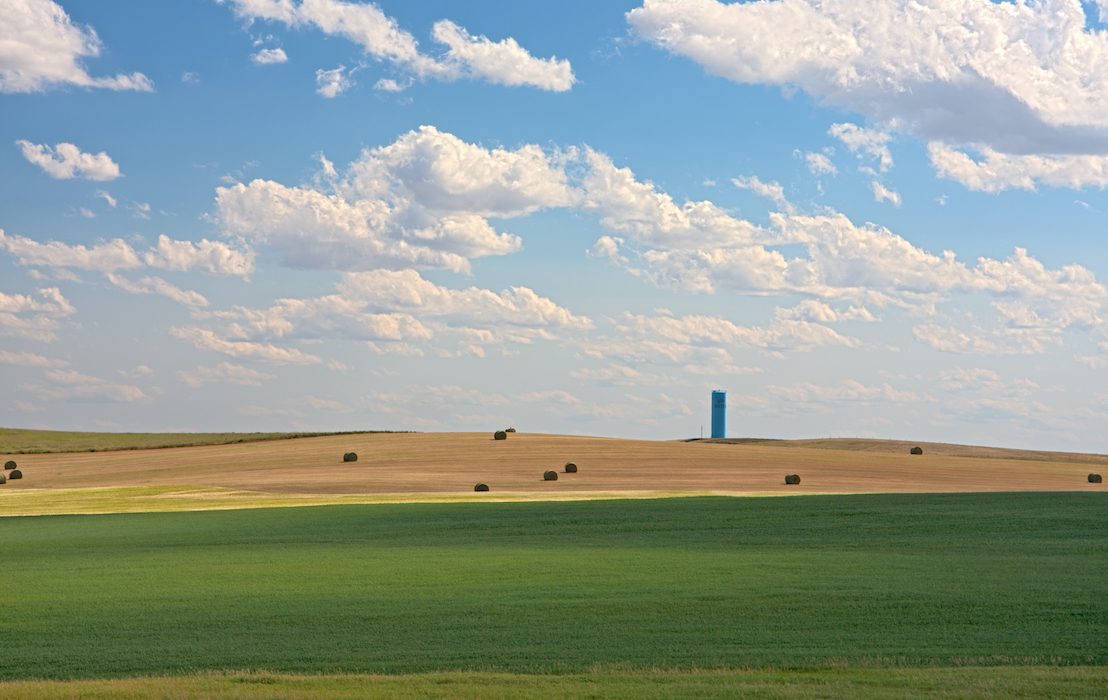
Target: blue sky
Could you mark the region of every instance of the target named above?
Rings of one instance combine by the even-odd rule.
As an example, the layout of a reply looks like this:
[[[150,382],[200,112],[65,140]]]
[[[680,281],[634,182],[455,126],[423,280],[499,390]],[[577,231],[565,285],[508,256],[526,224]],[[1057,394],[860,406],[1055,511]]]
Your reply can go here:
[[[730,434],[780,437],[867,436],[1106,451],[1101,425],[1108,414],[1108,195],[1108,3],[846,0],[722,3],[710,0],[557,3],[234,0],[187,3],[107,3],[0,0],[7,21],[0,31],[0,195],[0,425],[115,430],[489,430],[510,425],[526,431],[665,438],[696,436],[708,422],[710,389],[728,389]]]

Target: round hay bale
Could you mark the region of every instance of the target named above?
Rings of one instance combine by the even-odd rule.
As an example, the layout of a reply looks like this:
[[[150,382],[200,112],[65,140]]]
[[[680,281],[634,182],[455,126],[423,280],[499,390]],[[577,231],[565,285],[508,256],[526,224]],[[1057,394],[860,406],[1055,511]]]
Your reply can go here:
[[[1102,483],[1102,478],[1101,474],[1097,473],[1090,473],[1088,476],[1088,483]]]
[[[921,455],[924,453],[923,452],[922,448],[918,446],[915,446],[910,449],[910,454],[913,455]]]
[[[513,433],[517,432],[515,427],[509,427],[505,429],[506,434],[507,433]]]
[[[12,470],[17,468],[17,462],[10,460],[4,463],[4,470]]]
[[[578,469],[575,463],[570,462],[566,463],[564,469],[565,473],[577,473]]]
[[[494,440],[507,440],[507,432],[503,430],[499,430],[494,433]]]
[[[488,485],[484,483],[479,483],[475,485],[474,490],[476,492],[487,492],[490,490]]]
[[[551,470],[549,470],[544,473],[543,478],[546,481],[554,481],[558,480],[558,472]]]
[[[800,484],[801,478],[796,474],[788,474],[785,478],[785,485],[796,485]]]
[[[0,474],[0,485],[6,483],[7,478],[1,473]]]
[[[18,468],[10,471],[8,475],[8,478],[13,480],[22,478],[22,472]]]
[[[358,458],[357,454],[353,452],[348,452],[343,455],[343,462],[357,462]]]

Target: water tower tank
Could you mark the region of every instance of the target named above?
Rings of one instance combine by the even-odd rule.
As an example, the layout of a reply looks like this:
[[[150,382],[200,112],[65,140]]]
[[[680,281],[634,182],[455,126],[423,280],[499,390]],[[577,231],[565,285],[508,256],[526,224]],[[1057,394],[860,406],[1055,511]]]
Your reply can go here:
[[[726,391],[720,390],[714,390],[712,393],[711,407],[712,411],[711,416],[711,438],[726,438]]]

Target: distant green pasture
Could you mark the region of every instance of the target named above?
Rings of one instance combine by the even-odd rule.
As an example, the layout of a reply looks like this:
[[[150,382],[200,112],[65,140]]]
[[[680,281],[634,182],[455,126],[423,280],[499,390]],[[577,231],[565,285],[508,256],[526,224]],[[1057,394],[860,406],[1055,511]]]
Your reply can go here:
[[[526,674],[579,674],[597,670],[616,672],[613,688],[633,688],[635,673],[661,669],[847,669],[888,668],[983,666],[1094,666],[1108,664],[1108,497],[1095,493],[1026,493],[713,498],[545,503],[355,505],[227,511],[0,518],[2,679],[126,677],[243,669],[284,673],[415,673],[457,671]],[[1071,674],[1089,693],[1104,686],[1104,674],[1095,669]]]
[[[86,452],[214,445],[339,434],[344,433],[307,433],[297,432],[275,433],[118,433],[84,432],[0,428],[0,455],[66,452]]]

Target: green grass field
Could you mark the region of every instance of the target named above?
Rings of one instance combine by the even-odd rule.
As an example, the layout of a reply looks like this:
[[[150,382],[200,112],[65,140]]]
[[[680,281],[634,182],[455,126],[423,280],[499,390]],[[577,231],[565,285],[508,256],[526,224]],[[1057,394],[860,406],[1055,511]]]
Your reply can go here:
[[[0,519],[3,594],[1,679],[125,677],[245,669],[286,673],[412,673],[458,671],[528,674],[630,673],[617,686],[654,669],[839,669],[848,675],[869,668],[1086,665],[1094,668],[1054,679],[1083,693],[1108,688],[1108,499],[1099,493],[822,496],[764,499],[716,498],[558,503],[414,504]],[[1022,671],[1008,671],[997,678],[1018,679]]]
[[[80,432],[0,428],[0,455],[33,454],[64,452],[89,452],[212,445],[326,435],[349,434],[354,433],[124,433]]]

